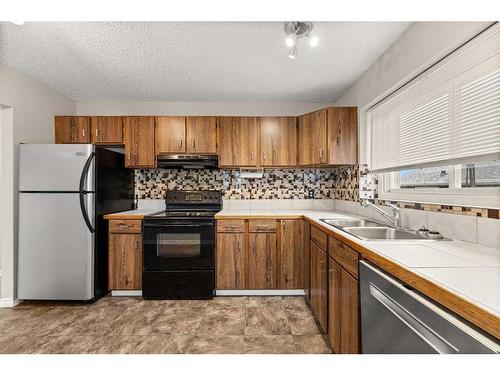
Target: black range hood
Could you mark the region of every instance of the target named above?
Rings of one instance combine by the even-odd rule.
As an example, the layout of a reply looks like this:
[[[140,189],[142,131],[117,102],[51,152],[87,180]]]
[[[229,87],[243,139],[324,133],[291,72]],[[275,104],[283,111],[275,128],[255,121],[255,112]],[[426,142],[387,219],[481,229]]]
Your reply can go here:
[[[163,155],[159,154],[157,158],[157,163],[158,167],[165,168],[173,168],[196,169],[213,169],[218,168],[218,155],[205,155],[183,154],[173,154]]]

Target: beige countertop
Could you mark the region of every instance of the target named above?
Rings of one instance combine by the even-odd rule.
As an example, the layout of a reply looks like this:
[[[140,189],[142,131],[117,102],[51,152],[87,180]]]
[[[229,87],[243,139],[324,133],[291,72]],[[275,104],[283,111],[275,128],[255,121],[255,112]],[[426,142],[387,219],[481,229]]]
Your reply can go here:
[[[301,217],[331,233],[335,233],[340,236],[378,256],[388,260],[409,271],[419,278],[429,281],[433,284],[437,285],[469,302],[500,320],[500,249],[492,248],[460,241],[429,241],[409,240],[369,241],[361,240],[319,220],[323,218],[358,218],[358,216],[343,212],[330,210],[224,210],[216,214],[216,219],[233,218],[274,218]],[[426,290],[420,290],[426,295]]]
[[[117,220],[134,219],[141,220],[146,216],[152,215],[163,211],[164,210],[152,209],[137,209],[133,210],[126,211],[110,214],[104,215],[104,219],[109,220]]]

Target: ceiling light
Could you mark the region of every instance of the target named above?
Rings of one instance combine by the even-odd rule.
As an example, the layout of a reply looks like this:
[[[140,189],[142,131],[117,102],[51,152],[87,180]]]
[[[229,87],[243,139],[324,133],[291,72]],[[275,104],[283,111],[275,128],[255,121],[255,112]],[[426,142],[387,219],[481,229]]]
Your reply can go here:
[[[14,20],[10,22],[12,22],[12,23],[19,26],[24,24],[26,22],[23,20]]]
[[[296,44],[296,40],[295,37],[290,36],[285,39],[285,43],[288,47],[292,47]]]
[[[312,37],[310,37],[309,42],[310,46],[313,47],[317,46],[319,42],[319,41],[318,37],[314,36]]]
[[[315,47],[318,43],[319,40],[317,36],[311,37],[310,35],[314,25],[313,22],[294,21],[290,22],[285,22],[284,26],[284,30],[286,35],[285,44],[290,48],[288,56],[295,60],[297,51],[297,46],[299,39],[304,38],[309,39],[309,43],[311,47]]]

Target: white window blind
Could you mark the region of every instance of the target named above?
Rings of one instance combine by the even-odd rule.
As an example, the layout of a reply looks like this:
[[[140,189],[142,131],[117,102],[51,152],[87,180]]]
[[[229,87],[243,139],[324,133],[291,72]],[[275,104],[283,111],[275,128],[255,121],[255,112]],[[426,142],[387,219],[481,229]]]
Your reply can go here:
[[[371,124],[371,169],[375,171],[392,170],[408,167],[457,162],[500,157],[500,24],[496,24],[460,48],[368,111]]]

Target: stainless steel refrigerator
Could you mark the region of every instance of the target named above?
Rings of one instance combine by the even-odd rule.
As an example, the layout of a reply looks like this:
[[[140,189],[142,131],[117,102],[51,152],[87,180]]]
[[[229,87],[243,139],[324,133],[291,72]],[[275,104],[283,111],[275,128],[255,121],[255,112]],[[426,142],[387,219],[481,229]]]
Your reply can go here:
[[[108,293],[107,279],[108,271],[108,229],[102,215],[133,209],[134,203],[134,170],[124,168],[124,155],[121,149],[95,146],[87,144],[21,144],[20,149],[19,176],[19,188],[18,299],[66,300],[93,301]]]

